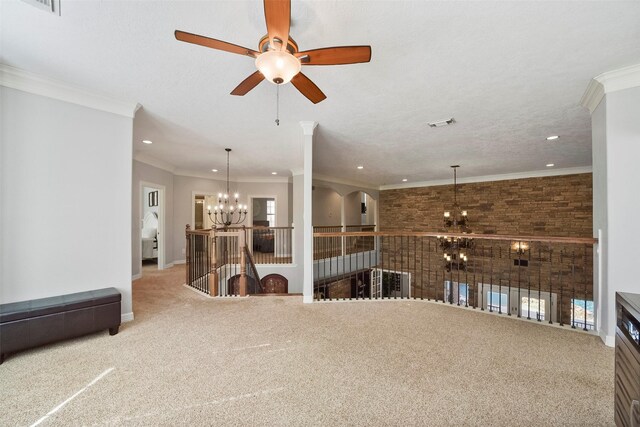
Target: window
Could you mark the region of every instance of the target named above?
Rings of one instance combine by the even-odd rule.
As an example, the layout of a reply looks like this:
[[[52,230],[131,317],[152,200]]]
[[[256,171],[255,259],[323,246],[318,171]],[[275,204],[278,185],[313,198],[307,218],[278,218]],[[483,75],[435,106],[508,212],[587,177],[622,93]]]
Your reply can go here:
[[[509,313],[508,302],[508,293],[495,292],[495,291],[491,292],[491,291],[487,293],[488,308],[492,311],[498,311],[502,313]]]
[[[275,214],[276,216],[275,207],[275,200],[267,200],[267,220],[269,224],[270,227],[275,227]]]
[[[594,301],[577,299],[571,299],[571,325],[576,327],[576,328],[592,330],[595,328],[594,315]]]
[[[530,319],[542,321],[557,321],[557,294],[532,289],[493,285],[478,283],[480,298],[479,305],[487,310],[504,314],[510,313],[513,316],[519,316],[525,319]]]
[[[446,301],[456,304],[465,305],[467,304],[467,284],[461,283],[459,284],[455,282],[445,281]],[[451,290],[453,284],[453,293]]]
[[[526,297],[521,297],[521,308],[520,312],[522,317],[540,320],[545,320],[545,312],[546,300],[542,298]]]

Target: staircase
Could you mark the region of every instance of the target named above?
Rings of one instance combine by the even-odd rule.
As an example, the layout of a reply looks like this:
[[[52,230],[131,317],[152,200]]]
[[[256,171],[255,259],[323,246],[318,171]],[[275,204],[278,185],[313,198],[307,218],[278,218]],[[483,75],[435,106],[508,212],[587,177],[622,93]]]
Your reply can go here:
[[[288,280],[280,274],[268,274],[261,279],[255,260],[254,255],[247,242],[247,229],[191,230],[187,225],[186,232],[186,258],[187,264],[186,285],[202,293],[216,297],[242,296],[253,295],[283,295],[288,293]]]

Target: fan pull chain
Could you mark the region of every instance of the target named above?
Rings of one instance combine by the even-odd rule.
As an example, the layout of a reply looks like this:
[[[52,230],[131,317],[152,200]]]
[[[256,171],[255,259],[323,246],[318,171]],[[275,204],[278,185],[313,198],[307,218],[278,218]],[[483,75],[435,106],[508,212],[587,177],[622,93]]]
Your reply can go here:
[[[276,118],[275,122],[278,127],[279,125],[279,86],[281,85],[276,84]]]

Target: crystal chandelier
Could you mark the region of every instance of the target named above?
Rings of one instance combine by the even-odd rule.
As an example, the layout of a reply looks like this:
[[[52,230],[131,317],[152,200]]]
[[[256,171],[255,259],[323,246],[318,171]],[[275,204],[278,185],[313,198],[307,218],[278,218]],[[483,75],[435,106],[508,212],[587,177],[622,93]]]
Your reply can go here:
[[[232,205],[229,190],[229,154],[232,150],[229,148],[225,148],[227,155],[227,170],[226,193],[218,193],[218,204],[214,206],[213,211],[211,205],[208,206],[208,215],[213,224],[218,225],[223,225],[225,228],[231,225],[241,224],[247,216],[247,205],[238,204],[239,194],[235,193],[233,197],[234,201]]]
[[[473,239],[470,238],[445,236],[438,236],[439,243],[444,252],[444,260],[447,271],[451,271],[451,269],[461,270],[466,269],[467,255],[460,250],[469,249],[473,246]],[[468,226],[468,214],[466,210],[462,210],[457,201],[457,169],[460,165],[451,165],[454,172],[454,203],[450,210],[444,212],[443,224],[445,230],[454,233],[463,234],[472,233]]]

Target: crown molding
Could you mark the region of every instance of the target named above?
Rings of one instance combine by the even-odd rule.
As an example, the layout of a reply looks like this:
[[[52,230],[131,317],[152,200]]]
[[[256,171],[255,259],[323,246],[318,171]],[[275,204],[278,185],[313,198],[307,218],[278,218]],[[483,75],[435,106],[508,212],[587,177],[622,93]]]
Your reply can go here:
[[[205,173],[194,172],[190,170],[178,168],[164,161],[142,152],[135,152],[133,158],[134,160],[163,170],[171,173],[176,176],[188,177],[206,179],[217,182],[226,182],[225,178],[217,178]],[[235,183],[288,183],[291,177],[287,176],[256,177],[247,176],[249,177],[240,177],[231,181]]]
[[[141,152],[134,152],[133,159],[139,162],[164,170],[173,174],[176,172],[176,167],[162,160],[156,158],[145,153]]]
[[[299,175],[303,175],[304,173],[304,169],[302,168],[297,168],[293,169],[290,169],[292,176]]]
[[[362,182],[332,177],[330,176],[319,174],[314,173],[312,177],[314,181],[316,180],[321,181],[338,184],[346,185],[368,189],[373,190],[379,190],[379,187],[371,184],[362,183]]]
[[[210,180],[215,182],[226,183],[226,178],[217,178],[210,175],[214,173],[212,171],[208,174],[204,172],[200,173],[201,172],[195,172],[188,170],[184,169],[176,168],[173,174],[176,176],[205,179]],[[238,181],[230,179],[230,183],[235,183]]]
[[[0,85],[6,87],[75,104],[123,116],[133,118],[136,112],[141,107],[138,103],[118,101],[99,94],[92,93],[81,88],[45,77],[3,64],[0,64]]]
[[[578,167],[559,169],[544,170],[523,172],[504,174],[480,176],[475,177],[457,178],[458,184],[498,181],[541,177],[558,176],[588,173],[592,173],[592,166],[586,166],[584,167]],[[401,189],[423,187],[429,187],[453,184],[451,179],[437,180],[387,185],[379,186],[381,191],[386,190]]]
[[[640,86],[640,64],[634,65],[607,72],[594,78],[603,85],[605,93],[608,93],[616,91]]]
[[[311,137],[314,133],[314,131],[318,124],[318,122],[312,121],[300,121],[300,124],[303,130],[303,134],[306,135],[311,135]]]
[[[634,65],[603,73],[597,76],[590,81],[585,92],[582,97],[580,103],[592,113],[601,101],[605,94],[617,91],[640,86],[640,64]]]
[[[589,83],[585,92],[580,100],[580,104],[584,107],[588,109],[591,114],[593,113],[603,98],[605,94],[604,87],[601,83],[594,79],[592,79]]]
[[[289,176],[265,177],[252,177],[244,177],[236,179],[236,182],[243,183],[289,183]]]
[[[288,183],[288,176],[282,176],[280,177],[241,177],[233,179],[230,179],[230,182],[235,184],[242,183]],[[221,183],[226,183],[226,179],[222,178],[216,178],[206,174],[207,173],[200,173],[187,170],[183,169],[177,169],[173,172],[175,176],[178,176],[196,178],[205,179]]]

